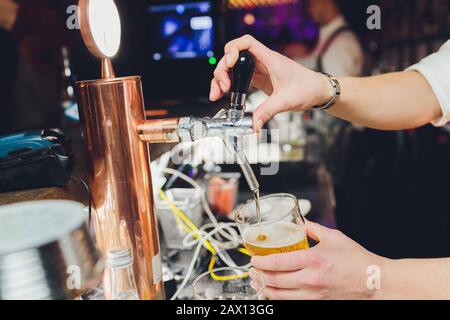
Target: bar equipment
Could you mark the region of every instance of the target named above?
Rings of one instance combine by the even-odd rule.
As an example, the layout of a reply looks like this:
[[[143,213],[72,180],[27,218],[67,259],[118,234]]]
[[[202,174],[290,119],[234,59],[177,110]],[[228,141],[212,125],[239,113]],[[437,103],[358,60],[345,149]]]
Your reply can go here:
[[[196,300],[260,300],[262,297],[262,293],[265,287],[264,279],[257,272],[245,269],[246,268],[220,268],[204,273],[196,278],[193,283],[193,295]]]
[[[111,295],[111,300],[139,300],[139,299],[136,287],[136,283],[132,266],[133,264],[133,257],[130,249],[118,247],[119,248],[114,248],[108,251],[108,258],[107,263],[110,270],[111,278],[111,286],[112,290]]]
[[[233,85],[232,103],[213,118],[185,118],[150,120],[145,118],[141,80],[140,76],[116,77],[112,64],[111,59],[119,50],[121,33],[119,14],[113,0],[79,0],[79,16],[81,32],[86,45],[92,54],[101,60],[102,79],[77,82],[77,89],[81,123],[88,165],[89,182],[92,200],[93,219],[96,235],[97,245],[105,258],[109,249],[117,247],[127,247],[132,250],[134,261],[133,268],[140,299],[164,299],[159,238],[154,208],[148,143],[192,141],[212,136],[239,137],[243,135],[253,133],[252,118],[244,116],[246,96],[254,66],[253,60],[249,54],[243,54],[233,74],[235,81]]]
[[[253,122],[251,117],[245,115],[247,95],[249,88],[255,65],[254,58],[248,51],[241,52],[237,63],[232,71],[231,98],[230,104],[222,109],[212,118],[195,118],[189,117],[180,119],[178,133],[182,141],[196,141],[208,137],[241,137],[253,133]]]
[[[102,78],[97,80],[83,81],[77,83],[77,87],[83,136],[87,153],[89,184],[92,198],[93,220],[96,235],[97,245],[106,261],[108,250],[118,247],[127,247],[132,250],[134,261],[133,266],[137,289],[141,299],[164,299],[164,290],[162,280],[160,249],[155,215],[153,211],[153,202],[148,147],[138,133],[141,125],[145,124],[144,109],[141,80],[138,76],[116,78],[110,58],[116,54],[119,48],[121,32],[119,15],[113,0],[79,0],[79,17],[82,36],[90,52],[101,60]],[[106,283],[104,288],[111,288],[110,284]],[[155,138],[146,134],[145,138]],[[105,296],[110,297],[110,293],[105,292]],[[104,281],[109,281],[107,276]]]
[[[96,286],[100,283],[103,270],[103,265],[100,256],[88,231],[87,222],[87,214],[82,204],[73,201],[55,200],[43,200],[18,203],[2,206],[0,208],[0,300],[10,300],[73,299],[77,297],[88,289]]]
[[[69,139],[60,131],[56,129],[50,130],[38,130],[14,134],[0,137],[0,192],[9,192],[13,191],[67,185],[73,170],[73,157],[70,139]]]
[[[255,60],[251,53],[246,51],[242,51],[235,66],[232,71],[231,88],[231,100],[229,105],[222,109],[212,118],[180,118],[178,133],[182,141],[196,141],[208,137],[217,137],[221,138],[227,149],[231,154],[235,156],[235,160],[239,164],[249,186],[251,191],[255,193],[259,193],[259,184],[243,151],[242,136],[253,134],[253,121],[251,117],[245,115],[247,97],[255,66]]]
[[[187,235],[187,231],[183,228],[183,224],[172,210],[170,205],[165,201],[157,199],[156,202],[156,209],[159,223],[161,227],[166,247],[170,249],[186,250],[186,248],[183,244],[183,238]],[[184,213],[195,226],[200,226],[203,220],[203,211],[201,193],[196,188],[189,189],[175,188],[167,190],[166,194],[171,203]]]
[[[210,206],[215,214],[225,216],[231,213],[236,206],[238,199],[240,173],[212,173],[205,176],[206,183],[205,184],[207,199]]]

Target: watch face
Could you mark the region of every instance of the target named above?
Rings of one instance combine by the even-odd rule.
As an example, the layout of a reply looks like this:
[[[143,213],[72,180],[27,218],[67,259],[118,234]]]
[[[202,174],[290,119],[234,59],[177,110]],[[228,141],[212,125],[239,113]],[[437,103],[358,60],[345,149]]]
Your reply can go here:
[[[332,78],[332,79],[335,84],[336,91],[336,95],[338,95],[339,96],[341,92],[341,87],[339,82],[336,78]]]
[[[324,111],[329,109],[335,105],[339,96],[340,96],[341,90],[340,84],[338,80],[332,76],[328,74],[325,74],[330,82],[334,90],[333,96],[332,96],[328,102],[324,104],[319,106],[316,106],[312,109],[320,110]]]

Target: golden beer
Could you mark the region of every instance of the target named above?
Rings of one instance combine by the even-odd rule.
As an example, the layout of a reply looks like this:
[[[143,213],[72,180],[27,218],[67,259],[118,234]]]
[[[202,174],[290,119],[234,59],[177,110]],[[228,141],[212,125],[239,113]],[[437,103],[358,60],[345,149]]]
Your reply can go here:
[[[301,250],[308,249],[309,245],[305,228],[297,224],[290,222],[280,221],[267,225],[262,225],[246,228],[243,234],[244,245],[252,256],[264,256]]]

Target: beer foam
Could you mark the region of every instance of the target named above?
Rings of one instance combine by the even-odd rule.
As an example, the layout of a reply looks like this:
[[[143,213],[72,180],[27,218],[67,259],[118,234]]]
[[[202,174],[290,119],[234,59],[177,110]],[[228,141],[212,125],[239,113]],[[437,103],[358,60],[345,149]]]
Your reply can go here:
[[[251,245],[267,248],[280,248],[294,245],[304,240],[306,236],[306,232],[305,228],[294,223],[281,221],[268,225],[257,226],[245,229],[243,236],[245,242]],[[265,240],[260,240],[259,237],[261,235],[267,236]]]

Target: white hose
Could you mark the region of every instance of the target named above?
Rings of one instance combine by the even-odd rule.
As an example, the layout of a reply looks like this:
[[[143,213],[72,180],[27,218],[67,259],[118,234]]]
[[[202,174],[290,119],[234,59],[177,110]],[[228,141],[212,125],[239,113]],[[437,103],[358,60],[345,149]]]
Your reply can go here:
[[[238,233],[233,227],[237,227],[237,223],[219,223],[212,212],[206,199],[206,192],[196,181],[184,174],[174,169],[168,168],[159,168],[160,172],[172,175],[174,175],[188,183],[201,192],[202,202],[205,211],[212,222],[202,226],[196,231],[188,233],[183,240],[183,245],[190,249],[196,246],[193,257],[187,271],[185,278],[175,293],[171,298],[171,300],[175,300],[184,289],[191,277],[202,246],[205,240],[209,241],[219,257],[228,267],[237,267],[236,263],[231,258],[225,250],[234,249],[239,247],[241,243],[241,239]],[[219,235],[223,237],[228,241],[217,240],[214,236]],[[205,231],[210,229],[213,228],[210,232]],[[247,265],[243,267],[250,267]],[[197,238],[194,237],[198,234]]]
[[[195,251],[187,272],[184,279],[175,293],[171,298],[171,300],[175,300],[180,294],[184,289],[191,277],[198,257],[200,253],[200,250],[204,241],[208,240],[216,251],[219,256],[225,264],[229,267],[238,267],[232,259],[227,258],[223,257],[222,244],[213,238],[214,235],[224,229],[228,228],[232,229],[233,223],[221,223],[210,232],[205,232],[203,229],[209,228],[212,224],[202,226],[202,228],[196,231],[188,233],[183,240],[183,244],[189,248],[196,246]],[[245,265],[239,268],[249,268],[250,264]],[[195,235],[199,235],[197,239],[195,239]],[[233,232],[237,234],[233,228]],[[188,238],[192,238],[191,242]]]
[[[218,225],[218,222],[209,206],[208,202],[206,198],[206,192],[196,181],[179,171],[171,168],[159,168],[160,172],[176,176],[193,186],[196,190],[200,191],[201,195],[202,204],[204,209],[212,223],[216,226]],[[228,240],[233,241],[229,234],[220,231],[219,235],[222,236]]]

